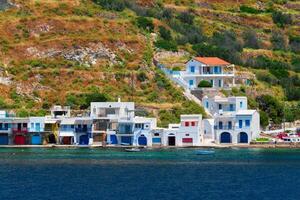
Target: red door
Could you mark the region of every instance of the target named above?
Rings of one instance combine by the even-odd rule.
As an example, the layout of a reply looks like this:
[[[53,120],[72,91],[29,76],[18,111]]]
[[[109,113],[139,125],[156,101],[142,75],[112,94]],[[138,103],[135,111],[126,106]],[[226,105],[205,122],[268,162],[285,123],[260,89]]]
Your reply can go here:
[[[16,135],[15,138],[15,145],[25,145],[25,140],[26,142],[25,136],[21,135]]]

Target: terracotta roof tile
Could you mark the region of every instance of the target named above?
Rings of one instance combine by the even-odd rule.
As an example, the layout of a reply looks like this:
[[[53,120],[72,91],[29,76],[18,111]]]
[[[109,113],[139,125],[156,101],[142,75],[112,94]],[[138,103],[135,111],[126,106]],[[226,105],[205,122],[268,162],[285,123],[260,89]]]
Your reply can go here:
[[[212,66],[219,65],[229,65],[231,64],[217,57],[195,57],[194,59],[204,64]]]

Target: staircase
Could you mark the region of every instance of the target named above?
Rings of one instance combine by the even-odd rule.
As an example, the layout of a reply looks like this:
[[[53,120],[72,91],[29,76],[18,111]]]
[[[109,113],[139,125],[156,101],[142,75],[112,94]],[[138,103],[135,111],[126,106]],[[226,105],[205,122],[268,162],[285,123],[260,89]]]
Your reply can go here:
[[[173,82],[184,89],[183,94],[187,99],[193,101],[202,107],[202,103],[200,99],[203,99],[199,97],[198,97],[193,94],[193,91],[191,91],[188,84],[182,77],[179,72],[173,73],[175,72],[167,68],[162,64],[158,62],[158,61],[154,59],[153,61],[154,65],[158,68]],[[212,117],[210,113],[206,111],[207,116],[208,116]]]

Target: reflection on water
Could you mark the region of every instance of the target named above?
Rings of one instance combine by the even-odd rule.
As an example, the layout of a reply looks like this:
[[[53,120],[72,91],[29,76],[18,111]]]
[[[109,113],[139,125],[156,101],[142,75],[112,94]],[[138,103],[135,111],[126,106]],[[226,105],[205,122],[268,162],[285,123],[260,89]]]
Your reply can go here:
[[[122,149],[73,148],[69,149],[51,148],[33,148],[19,149],[2,148],[0,152],[0,199],[62,199],[67,200],[98,199],[231,199],[297,199],[300,194],[298,189],[291,193],[285,193],[286,186],[291,184],[296,185],[300,184],[300,149],[215,149],[215,155],[196,155],[195,149],[149,149],[139,152],[126,152]]]

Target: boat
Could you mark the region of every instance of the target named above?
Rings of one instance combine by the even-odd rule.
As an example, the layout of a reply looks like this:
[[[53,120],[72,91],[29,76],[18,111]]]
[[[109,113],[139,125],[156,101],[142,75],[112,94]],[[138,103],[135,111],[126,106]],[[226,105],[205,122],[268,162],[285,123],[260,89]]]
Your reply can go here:
[[[215,151],[213,150],[197,150],[195,151],[196,155],[211,155],[215,153]]]
[[[131,148],[129,149],[125,149],[125,151],[130,152],[138,152],[142,151],[138,148]]]

